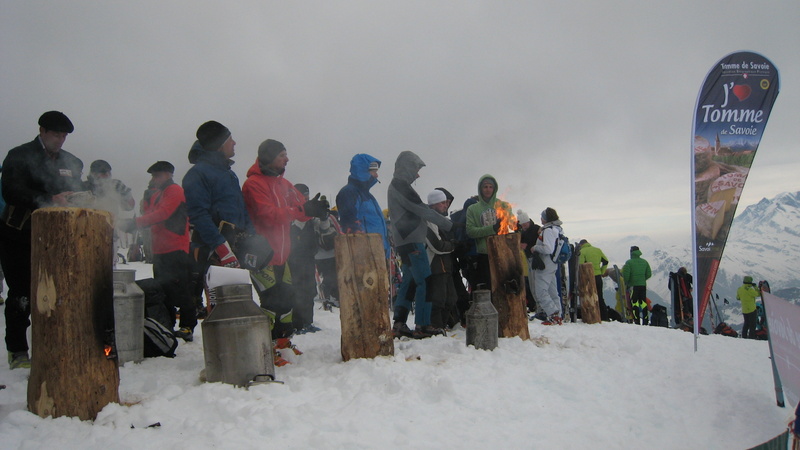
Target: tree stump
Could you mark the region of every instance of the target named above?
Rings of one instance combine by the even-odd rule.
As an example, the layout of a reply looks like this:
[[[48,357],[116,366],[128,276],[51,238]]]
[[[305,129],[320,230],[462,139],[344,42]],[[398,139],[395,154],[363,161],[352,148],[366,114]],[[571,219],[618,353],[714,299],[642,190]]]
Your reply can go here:
[[[394,345],[387,301],[388,297],[389,285],[385,255],[382,238],[378,233],[337,235],[335,239],[335,254],[340,297],[341,351],[344,362],[356,358],[373,358],[377,356],[389,356],[394,354]]]
[[[487,237],[487,249],[491,274],[491,282],[492,302],[498,312],[499,337],[514,337],[518,336],[525,340],[530,339],[526,309],[526,295],[522,259],[520,253],[520,233],[514,233]]]
[[[32,269],[31,304],[32,360],[27,397],[29,411],[43,417],[75,416],[83,420],[93,420],[108,403],[119,402],[119,373],[116,359],[108,359],[104,351],[109,329],[113,329],[112,218],[111,213],[91,209],[59,207],[39,209],[32,214]]]
[[[580,271],[579,280],[578,293],[580,297],[581,317],[584,323],[591,324],[602,322],[599,307],[599,300],[595,280],[593,267],[591,263],[584,263],[579,266],[578,270]]]

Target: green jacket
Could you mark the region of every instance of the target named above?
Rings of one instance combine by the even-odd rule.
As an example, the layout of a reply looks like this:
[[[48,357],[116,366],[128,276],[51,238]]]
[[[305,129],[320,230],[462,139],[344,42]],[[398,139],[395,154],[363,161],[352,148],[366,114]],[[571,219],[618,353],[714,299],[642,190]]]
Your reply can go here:
[[[497,200],[498,184],[493,176],[486,174],[481,177],[478,183],[478,202],[468,207],[466,214],[466,229],[467,235],[476,240],[476,249],[479,254],[487,254],[486,237],[496,234],[493,227],[497,220],[497,214],[495,210],[496,202],[509,216],[512,214],[510,205],[502,200]],[[493,195],[488,201],[483,200],[480,187],[483,181],[488,178],[494,182],[495,188]]]
[[[587,242],[580,247],[580,252],[579,263],[583,264],[588,262],[592,264],[594,271],[594,275],[603,275],[609,263],[608,259],[600,248],[594,247],[589,243]]]
[[[642,252],[639,250],[635,250],[630,253],[631,257],[623,266],[622,273],[628,287],[639,286],[646,286],[646,280],[652,276],[650,265],[645,259],[641,258]]]
[[[760,295],[759,291],[751,284],[747,283],[739,287],[737,291],[737,299],[741,301],[742,309],[742,314],[746,314],[756,311],[756,300]]]

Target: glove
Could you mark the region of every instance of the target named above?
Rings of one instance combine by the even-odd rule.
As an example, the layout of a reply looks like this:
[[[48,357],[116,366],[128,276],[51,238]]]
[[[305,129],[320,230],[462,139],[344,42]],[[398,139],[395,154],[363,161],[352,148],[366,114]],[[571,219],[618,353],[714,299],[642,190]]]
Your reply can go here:
[[[303,206],[303,211],[307,217],[316,217],[321,219],[325,219],[328,217],[329,209],[329,202],[325,199],[320,199],[320,193],[317,193],[315,197],[305,202]]]
[[[136,231],[137,227],[135,219],[131,218],[127,218],[123,219],[119,219],[117,228],[127,233],[132,233]]]
[[[497,220],[497,221],[493,226],[493,230],[496,234],[500,230],[501,224],[501,220]]]
[[[114,189],[120,196],[124,197],[130,193],[131,189],[127,187],[124,183],[117,179],[113,179],[112,182]]]
[[[239,268],[240,266],[239,262],[232,250],[227,240],[225,243],[221,244],[215,249],[215,253],[216,253],[220,260],[220,264],[224,267]]]

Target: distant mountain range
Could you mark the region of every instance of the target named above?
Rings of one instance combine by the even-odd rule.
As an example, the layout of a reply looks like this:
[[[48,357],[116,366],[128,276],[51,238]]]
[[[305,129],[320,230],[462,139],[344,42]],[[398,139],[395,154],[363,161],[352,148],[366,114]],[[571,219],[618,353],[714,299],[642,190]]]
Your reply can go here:
[[[714,299],[719,296],[716,306],[722,319],[738,330],[742,322],[741,307],[736,298],[736,291],[741,284],[743,276],[750,275],[755,280],[768,280],[774,293],[780,297],[800,304],[800,192],[780,194],[771,199],[763,199],[757,203],[748,206],[734,219],[714,286]],[[625,255],[625,259],[616,259],[612,261],[622,267],[632,244],[641,248],[653,271],[653,276],[648,282],[648,297],[654,302],[669,306],[668,274],[683,266],[691,270],[692,265],[691,242],[681,245],[662,246],[646,236],[629,236],[612,243],[598,243],[611,259]],[[606,279],[604,293],[608,306],[614,306],[614,282]],[[711,302],[708,308],[716,308]],[[726,298],[730,304],[723,303]]]

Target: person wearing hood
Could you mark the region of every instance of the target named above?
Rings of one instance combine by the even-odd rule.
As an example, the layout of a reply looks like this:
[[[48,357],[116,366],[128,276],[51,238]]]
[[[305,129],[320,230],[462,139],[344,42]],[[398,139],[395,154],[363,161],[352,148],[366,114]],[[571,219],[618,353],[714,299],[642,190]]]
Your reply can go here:
[[[559,234],[563,232],[558,214],[553,208],[547,207],[541,214],[542,225],[536,242],[531,250],[536,253],[543,263],[543,268],[534,271],[534,277],[535,299],[549,319],[541,322],[545,325],[561,324],[563,319],[561,314],[561,298],[558,292],[558,285],[556,273],[559,266],[552,258],[555,250]]]
[[[500,232],[501,220],[498,216],[497,209],[505,211],[506,217],[512,217],[511,205],[497,198],[498,184],[493,176],[486,174],[480,178],[478,185],[478,202],[468,207],[466,215],[466,231],[468,236],[475,239],[477,255],[476,284],[484,284],[486,289],[491,289],[490,270],[486,239],[489,236],[496,235]]]
[[[421,338],[441,333],[431,326],[431,303],[426,300],[426,280],[431,274],[425,243],[429,221],[444,231],[450,231],[454,224],[446,217],[429,208],[421,199],[411,185],[419,176],[419,172],[426,164],[412,151],[404,151],[399,154],[395,164],[394,175],[387,194],[392,233],[398,254],[402,262],[402,281],[399,288],[394,307],[394,319],[393,332],[396,337],[405,336]],[[406,323],[412,304],[406,297],[413,280],[416,286],[414,298],[416,304],[415,317],[415,331],[411,331]]]
[[[381,235],[386,257],[389,258],[391,249],[389,241],[386,222],[380,206],[374,196],[370,193],[370,189],[378,182],[378,172],[381,165],[381,161],[368,154],[360,153],[352,157],[350,164],[350,173],[347,184],[340,190],[336,197],[336,201],[339,223],[343,233],[377,233]]]
[[[290,182],[283,177],[289,160],[285,146],[279,141],[268,139],[260,144],[256,161],[247,172],[247,179],[242,187],[242,191],[247,210],[255,225],[256,232],[267,239],[274,252],[273,257],[266,267],[257,272],[251,273],[251,278],[258,294],[262,308],[266,310],[273,320],[274,326],[272,331],[273,341],[290,337],[294,331],[293,318],[293,310],[295,306],[295,298],[291,283],[291,268],[286,264],[291,250],[291,226],[293,221],[305,222],[314,217],[327,218],[328,212],[327,201],[319,200],[320,194],[309,200]]]
[[[742,331],[742,338],[747,339],[756,339],[757,312],[756,299],[761,296],[755,285],[751,276],[744,276],[743,283],[737,290],[737,298],[741,303],[744,320]]]
[[[58,111],[47,111],[38,119],[39,133],[32,141],[10,149],[3,163],[2,194],[6,203],[0,222],[0,257],[9,289],[4,311],[6,322],[6,346],[9,353],[9,365],[11,369],[30,368],[29,349],[26,333],[30,323],[31,260],[31,213],[40,208],[50,206],[69,206],[71,193],[82,190],[81,176],[84,162],[62,148],[67,136],[74,131],[74,126],[66,115]]]
[[[633,310],[633,319],[635,324],[649,325],[649,320],[646,293],[646,280],[652,276],[651,268],[648,261],[641,257],[642,253],[638,246],[632,246],[630,249],[630,259],[626,261],[622,269],[622,275],[629,289],[632,289],[631,298],[631,303]]]
[[[592,264],[598,297],[598,303],[600,310],[602,321],[609,321],[609,316],[608,309],[603,296],[603,277],[609,262],[603,251],[599,248],[593,246],[585,239],[579,243],[580,249],[579,263],[583,264],[588,262]]]

